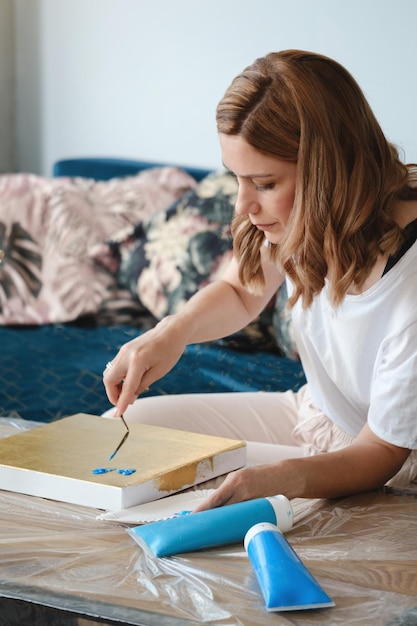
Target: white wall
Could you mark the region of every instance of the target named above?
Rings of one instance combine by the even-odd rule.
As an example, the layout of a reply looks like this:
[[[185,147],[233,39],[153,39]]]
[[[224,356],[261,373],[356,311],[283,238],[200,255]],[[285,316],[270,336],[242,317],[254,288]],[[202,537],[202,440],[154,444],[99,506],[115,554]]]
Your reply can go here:
[[[0,173],[8,172],[14,169],[15,165],[15,92],[14,69],[14,32],[13,9],[12,0],[0,0]]]
[[[55,159],[76,156],[118,156],[215,167],[220,164],[214,118],[216,104],[233,77],[257,57],[273,50],[288,48],[303,48],[333,56],[352,72],[366,93],[388,137],[404,149],[406,161],[417,161],[416,81],[417,35],[417,0],[218,0],[203,2],[196,0],[15,0],[17,19],[18,117],[18,169],[48,174]]]

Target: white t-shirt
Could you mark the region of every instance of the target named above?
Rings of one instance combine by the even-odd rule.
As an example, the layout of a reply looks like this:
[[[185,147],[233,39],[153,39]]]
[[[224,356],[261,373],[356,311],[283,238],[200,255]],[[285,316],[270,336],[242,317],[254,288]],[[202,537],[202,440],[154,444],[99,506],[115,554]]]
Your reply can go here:
[[[346,295],[342,304],[336,309],[329,303],[327,283],[309,309],[303,311],[299,300],[293,309],[292,316],[296,341],[314,404],[335,423],[352,436],[356,436],[367,421],[374,433],[383,440],[401,447],[417,450],[417,241],[394,266],[368,290],[359,295]],[[292,287],[288,280],[289,294]]]

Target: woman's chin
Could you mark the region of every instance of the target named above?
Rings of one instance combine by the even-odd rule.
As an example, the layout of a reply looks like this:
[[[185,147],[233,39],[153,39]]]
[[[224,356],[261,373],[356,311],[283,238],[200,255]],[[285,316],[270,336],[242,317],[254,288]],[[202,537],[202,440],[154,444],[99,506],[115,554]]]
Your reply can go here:
[[[264,234],[267,241],[272,244],[277,244],[281,243],[282,238],[283,234],[282,232],[275,232],[265,231]]]

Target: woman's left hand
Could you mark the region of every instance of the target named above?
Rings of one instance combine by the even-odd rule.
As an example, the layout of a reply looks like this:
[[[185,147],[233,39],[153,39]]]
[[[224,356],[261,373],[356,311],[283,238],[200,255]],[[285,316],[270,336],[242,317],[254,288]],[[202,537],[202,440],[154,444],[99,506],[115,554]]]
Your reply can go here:
[[[247,467],[234,471],[227,475],[223,483],[202,503],[195,508],[193,512],[201,511],[221,506],[235,503],[251,499],[276,495],[278,486],[276,485],[277,479],[277,473],[276,464],[271,465],[262,465]],[[282,488],[278,493],[283,493]]]

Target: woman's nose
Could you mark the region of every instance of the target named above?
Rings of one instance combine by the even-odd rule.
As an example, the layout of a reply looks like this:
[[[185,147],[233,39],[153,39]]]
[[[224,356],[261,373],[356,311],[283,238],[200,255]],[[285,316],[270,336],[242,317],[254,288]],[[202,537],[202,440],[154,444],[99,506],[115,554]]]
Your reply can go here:
[[[253,214],[259,211],[260,207],[257,201],[250,192],[241,185],[239,185],[235,206],[235,211],[238,215],[242,215]]]

